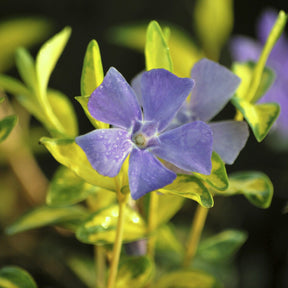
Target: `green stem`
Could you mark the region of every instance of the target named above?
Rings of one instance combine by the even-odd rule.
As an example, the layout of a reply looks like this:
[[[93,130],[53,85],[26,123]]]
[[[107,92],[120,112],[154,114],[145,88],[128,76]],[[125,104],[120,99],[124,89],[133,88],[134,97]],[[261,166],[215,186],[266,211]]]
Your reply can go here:
[[[192,224],[189,237],[187,244],[187,251],[184,260],[183,265],[184,267],[188,267],[193,260],[196,253],[199,241],[201,237],[202,233],[204,227],[208,212],[209,209],[198,205],[195,214]]]
[[[122,244],[123,234],[124,228],[125,212],[127,195],[123,195],[118,189],[117,193],[119,206],[118,220],[117,225],[116,236],[113,248],[112,259],[109,275],[107,288],[114,288],[116,280],[118,269],[118,267],[120,256]]]
[[[151,258],[152,259],[154,258],[155,248],[156,239],[154,235],[152,235],[156,228],[157,228],[158,217],[158,208],[159,196],[156,191],[150,193],[150,203],[149,207],[148,224],[148,232],[149,236],[147,249],[147,253]]]
[[[95,287],[104,288],[105,286],[105,258],[106,256],[104,247],[95,245],[94,248],[95,257],[95,261],[97,269],[96,273],[97,277],[97,286]]]

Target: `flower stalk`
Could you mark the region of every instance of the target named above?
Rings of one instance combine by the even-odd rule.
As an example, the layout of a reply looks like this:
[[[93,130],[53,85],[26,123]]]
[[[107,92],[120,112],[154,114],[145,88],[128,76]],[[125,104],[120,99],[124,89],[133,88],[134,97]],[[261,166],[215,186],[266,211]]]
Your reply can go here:
[[[186,247],[187,247],[187,252],[184,259],[183,264],[184,267],[188,267],[193,261],[194,257],[196,253],[200,238],[201,238],[202,232],[205,224],[209,209],[198,205],[195,214],[192,224],[191,228],[190,233]]]

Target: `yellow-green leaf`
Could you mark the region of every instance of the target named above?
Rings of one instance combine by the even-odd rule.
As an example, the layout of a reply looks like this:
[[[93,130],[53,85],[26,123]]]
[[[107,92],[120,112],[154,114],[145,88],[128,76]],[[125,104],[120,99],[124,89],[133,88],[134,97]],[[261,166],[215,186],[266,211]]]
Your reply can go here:
[[[89,101],[90,95],[86,95],[88,96],[78,96],[74,98],[79,102],[83,109],[86,115],[93,126],[98,129],[104,129],[109,128],[109,124],[96,120],[90,113],[87,106]]]
[[[89,195],[94,194],[100,194],[102,193],[105,197],[108,194],[106,193],[116,195],[111,192],[90,184],[86,182],[81,178],[75,174],[72,170],[67,168],[63,166],[60,166],[53,177],[49,187],[47,196],[46,201],[48,205],[55,206],[66,206],[74,204],[86,199]]]
[[[116,288],[128,288],[126,287],[140,288],[144,287],[149,281],[152,277],[154,272],[154,265],[150,257],[146,256],[132,256],[130,257],[126,257],[120,260],[116,283]]]
[[[210,208],[214,205],[214,201],[212,196],[205,185],[202,182],[202,181],[194,176],[188,175],[178,175],[176,179],[173,183],[168,185],[161,189],[159,189],[160,192],[166,194],[172,194],[194,200],[200,204],[202,206],[206,208]]]
[[[170,54],[171,56],[175,74],[180,77],[190,77],[190,73],[193,66],[197,61],[204,57],[203,53],[195,44],[192,40],[191,36],[183,30],[179,28],[174,25],[168,24],[169,30],[164,27],[163,32],[167,43],[170,49]],[[146,35],[146,24],[133,24],[131,25],[125,25],[119,26],[112,28],[109,32],[109,39],[115,44],[131,48],[143,53],[145,45]],[[165,34],[170,30],[169,37]]]
[[[84,152],[75,142],[74,139],[55,139],[44,137],[39,140],[48,150],[58,162],[74,171],[77,175],[89,183],[100,187],[108,190],[115,191],[115,183],[114,178],[103,176],[98,173],[93,169]]]
[[[71,102],[66,95],[65,95],[59,91],[50,89],[47,91],[47,95],[49,103],[50,104],[52,109],[46,113],[53,113],[52,117],[56,117],[61,124],[63,128],[66,137],[74,137],[79,134],[78,133],[78,126],[76,114],[73,106]],[[46,119],[47,120],[50,118]],[[56,128],[51,128],[54,129]]]
[[[233,0],[197,0],[194,9],[194,16],[196,28],[199,37],[202,43],[205,53],[211,58],[216,61],[220,60],[219,59],[220,53],[222,48],[229,36],[232,30],[233,26]]]
[[[17,122],[17,116],[15,115],[10,115],[12,116],[8,116],[1,120],[0,121],[0,142],[4,141],[8,136],[16,124]]]
[[[221,288],[223,287],[214,277],[210,275],[200,271],[186,270],[181,270],[177,271],[173,271],[166,274],[161,277],[152,287],[153,288]]]
[[[113,205],[101,210],[94,213],[77,229],[76,235],[79,240],[85,243],[101,245],[106,244],[112,244],[115,240],[118,217],[119,205]],[[147,229],[144,221],[138,212],[127,206],[125,210],[124,230],[123,241],[128,242],[134,241],[145,237]]]
[[[232,100],[233,105],[240,111],[248,123],[252,130],[254,135],[258,142],[261,142],[266,136],[270,130],[273,124],[278,117],[280,112],[280,106],[276,103],[251,104],[249,102],[236,97],[235,96]]]
[[[222,193],[220,194],[226,196],[237,194],[243,194],[247,198],[249,202],[256,206],[260,208],[268,208],[271,203],[273,195],[273,185],[270,180],[268,176],[261,172],[251,171],[242,172],[234,173],[229,176],[229,188],[225,191],[223,193],[219,191],[218,193]]]
[[[35,282],[29,273],[23,269],[16,266],[7,266],[0,269],[0,287],[3,288],[37,288],[37,286]]]
[[[157,253],[165,254],[166,253],[171,252],[171,251],[176,253],[181,256],[183,256],[184,250],[183,244],[176,237],[175,230],[171,223],[167,224],[169,225],[163,225],[157,229],[156,234],[157,240],[156,245],[156,249]]]
[[[157,225],[161,225],[168,222],[182,207],[184,205],[185,199],[186,198],[175,195],[164,194],[160,194],[159,197],[158,209],[157,218]]]
[[[10,68],[14,62],[14,56],[16,49],[20,46],[30,47],[32,45],[39,43],[44,40],[47,36],[51,29],[51,24],[46,19],[40,18],[16,18],[0,23],[0,41],[1,45],[0,62],[0,71],[1,73]]]
[[[15,57],[17,69],[23,81],[32,93],[32,94],[35,98],[35,93],[37,93],[38,87],[38,82],[36,74],[35,65],[34,60],[30,54],[26,49],[22,47],[23,48],[18,48],[16,51]]]
[[[215,262],[219,261],[226,260],[232,257],[245,242],[247,239],[247,233],[242,231],[236,230],[227,230],[207,238],[200,243],[198,248],[197,255],[206,261]]]
[[[71,27],[66,27],[60,32],[54,36],[43,45],[39,51],[36,58],[36,69],[37,77],[39,85],[40,93],[40,99],[44,100],[49,79],[52,72],[59,58],[62,53],[71,33]]]
[[[69,221],[74,220],[78,221],[84,219],[88,214],[87,210],[80,206],[62,207],[58,208],[58,207],[41,206],[27,212],[6,229],[6,233],[10,235],[14,234],[28,230],[50,225],[60,224]]]
[[[81,94],[82,96],[91,95],[91,94],[102,82],[104,77],[100,51],[98,44],[95,40],[91,40],[89,44],[88,45],[84,59],[81,78]]]
[[[97,279],[96,273],[95,262],[93,258],[89,258],[81,255],[74,255],[70,257],[69,257],[67,261],[69,267],[78,277],[84,283],[90,288],[95,288],[95,284]]]
[[[165,37],[159,24],[155,21],[151,21],[148,26],[147,30],[145,50],[146,68],[147,71],[153,69],[162,68],[167,70],[173,73],[173,66],[168,45],[167,44]]]
[[[224,162],[222,160],[218,154],[214,151],[213,151],[211,160],[212,162],[212,167],[211,174],[209,175],[205,175],[197,173],[193,173],[195,176],[201,179],[206,182],[214,188],[218,189],[219,190],[226,190],[229,184],[228,179],[228,178]]]

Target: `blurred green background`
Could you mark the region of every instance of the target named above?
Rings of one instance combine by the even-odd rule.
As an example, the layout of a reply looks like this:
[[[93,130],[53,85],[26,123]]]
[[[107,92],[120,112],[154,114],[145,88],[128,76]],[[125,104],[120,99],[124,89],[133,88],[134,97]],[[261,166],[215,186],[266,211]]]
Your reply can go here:
[[[111,66],[115,67],[129,80],[144,68],[144,55],[115,45],[108,40],[107,33],[111,27],[121,24],[141,22],[147,23],[153,19],[178,25],[186,31],[197,41],[193,27],[192,17],[194,1],[189,0],[119,1],[100,1],[96,0],[68,1],[58,0],[40,1],[0,0],[0,21],[25,16],[36,16],[45,18],[53,24],[50,37],[67,25],[72,26],[72,35],[52,75],[49,86],[57,89],[68,95],[76,109],[80,126],[80,134],[91,130],[92,128],[74,97],[80,95],[80,79],[83,59],[88,42],[92,39],[96,39],[100,46],[103,64],[105,72]],[[233,166],[227,166],[228,172],[243,170],[259,170],[267,174],[274,184],[274,197],[270,209],[262,210],[254,207],[241,196],[229,198],[215,198],[215,205],[208,217],[206,230],[215,233],[227,228],[241,229],[247,231],[249,236],[247,241],[235,258],[236,270],[234,288],[288,288],[288,215],[283,213],[288,197],[288,151],[274,151],[265,142],[258,144],[252,134],[246,146]],[[69,270],[57,262],[65,252],[58,243],[66,243],[68,236],[60,236],[54,229],[47,228],[11,237],[13,245],[4,246],[6,240],[2,237],[0,249],[0,265],[17,264],[30,271],[38,283],[39,287],[85,287]],[[265,0],[260,1],[236,0],[234,4],[234,26],[233,33],[254,37],[257,18],[265,8],[271,7],[288,11],[288,2],[284,0]],[[49,179],[52,175],[58,164],[47,154],[37,160]],[[195,204],[189,202],[173,221],[182,224],[193,216]],[[73,239],[69,239],[67,250],[72,249],[88,251],[92,248],[79,243]],[[16,215],[20,215],[29,205],[21,197],[16,207],[17,211]],[[225,47],[221,59],[222,64],[229,65],[231,60],[228,47]],[[234,109],[229,105],[224,112],[233,117]],[[20,253],[6,250],[21,246]],[[34,56],[40,46],[35,45],[31,50]],[[7,72],[12,75],[17,75],[14,67]],[[1,221],[1,230],[8,223]],[[5,173],[5,167],[0,167],[0,173]],[[6,222],[11,223],[16,216]],[[47,263],[40,262],[43,257]],[[40,242],[34,244],[35,239]]]

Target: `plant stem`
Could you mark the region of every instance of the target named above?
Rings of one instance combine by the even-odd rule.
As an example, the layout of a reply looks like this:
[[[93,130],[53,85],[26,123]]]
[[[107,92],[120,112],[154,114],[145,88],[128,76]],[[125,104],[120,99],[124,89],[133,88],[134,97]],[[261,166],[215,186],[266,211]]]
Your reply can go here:
[[[158,216],[157,218],[158,208],[159,196],[156,191],[150,193],[149,216],[148,214],[148,232],[149,236],[147,249],[147,253],[153,260],[155,252],[155,247],[156,239],[154,235],[152,235],[156,228],[158,223]]]
[[[117,193],[118,199],[119,209],[117,226],[115,242],[114,242],[112,258],[109,275],[107,288],[114,288],[116,280],[118,269],[118,267],[120,256],[121,251],[124,227],[125,213],[127,195],[123,195],[119,189],[118,189]]]
[[[97,269],[96,273],[97,277],[97,286],[95,287],[104,288],[106,283],[105,282],[105,251],[104,247],[95,245],[94,248],[95,258],[95,262],[97,265]]]
[[[208,212],[209,209],[198,205],[195,214],[192,224],[189,237],[187,244],[187,252],[184,259],[183,265],[184,267],[188,267],[193,260],[196,253],[199,241],[204,227]]]

